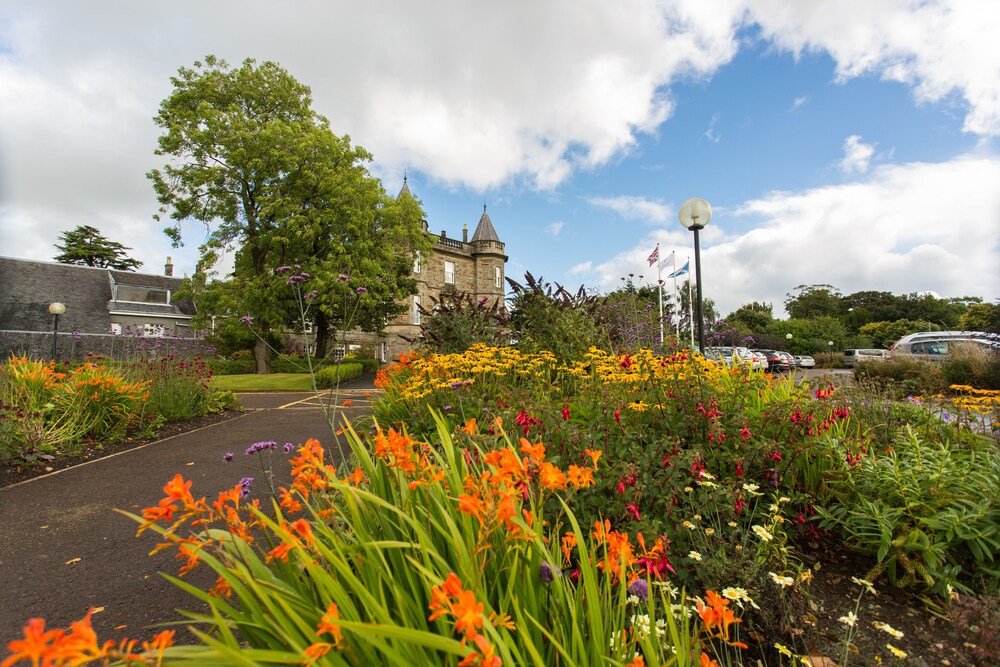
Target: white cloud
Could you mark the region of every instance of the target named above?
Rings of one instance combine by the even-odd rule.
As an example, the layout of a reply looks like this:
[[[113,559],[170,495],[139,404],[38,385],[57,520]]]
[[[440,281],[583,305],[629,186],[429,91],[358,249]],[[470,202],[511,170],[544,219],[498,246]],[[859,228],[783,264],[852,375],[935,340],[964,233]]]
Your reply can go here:
[[[808,96],[799,96],[794,99],[791,108],[792,112],[797,110],[806,104],[808,100]]]
[[[996,35],[1000,33],[1000,3],[990,0],[842,0],[836,2],[788,2],[784,0],[747,0],[751,16],[762,25],[764,37],[793,52],[826,51],[836,61],[838,76],[843,80],[870,74],[911,86],[916,100],[923,102],[938,102],[955,93],[963,97],[968,106],[963,129],[970,133],[994,136],[1000,135],[1000,51],[996,46]]]
[[[630,196],[617,196],[615,197],[592,197],[587,200],[591,205],[601,208],[612,210],[625,219],[641,221],[647,223],[664,223],[672,217],[672,208],[665,204],[642,197]]]
[[[573,276],[589,274],[593,268],[593,263],[590,261],[586,261],[573,266],[567,271],[567,275]]]
[[[901,294],[930,291],[951,296],[974,295],[992,301],[1000,297],[1000,188],[1000,158],[970,156],[939,164],[882,165],[874,169],[866,182],[816,188],[799,192],[776,192],[748,202],[720,218],[719,225],[709,225],[702,238],[702,271],[706,298],[712,298],[722,316],[753,300],[773,304],[775,314],[782,317],[785,295],[801,284],[832,284],[845,294],[871,289]],[[666,228],[606,261],[587,266],[602,291],[620,288],[620,277],[630,273],[656,276],[644,261],[652,244],[659,240],[663,256],[676,248],[679,267],[691,253],[687,234]],[[729,236],[719,228],[736,220],[752,222],[753,230]]]
[[[845,174],[862,173],[867,171],[872,157],[875,151],[874,146],[863,143],[859,135],[851,135],[844,141],[844,157],[839,164],[841,169]]]
[[[715,126],[720,117],[719,113],[713,114],[713,115],[708,128],[704,134],[711,142],[718,143],[721,139],[721,134],[715,133]]]
[[[550,224],[546,229],[546,233],[553,238],[557,238],[561,232],[565,225],[565,223],[561,221],[557,221]]]

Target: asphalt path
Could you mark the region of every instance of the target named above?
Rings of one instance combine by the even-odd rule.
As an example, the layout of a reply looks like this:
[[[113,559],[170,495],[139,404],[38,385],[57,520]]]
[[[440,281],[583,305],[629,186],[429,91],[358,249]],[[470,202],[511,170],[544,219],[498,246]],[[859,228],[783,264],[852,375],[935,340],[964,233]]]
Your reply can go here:
[[[246,412],[236,418],[0,489],[0,647],[21,636],[24,625],[32,617],[44,618],[48,627],[66,627],[94,607],[92,623],[100,639],[151,638],[155,626],[183,618],[176,610],[202,610],[199,602],[157,573],[177,574],[180,564],[173,549],[149,556],[159,537],[151,530],[136,538],[136,522],[115,510],[137,513],[160,502],[163,486],[178,472],[192,482],[192,494],[212,499],[245,477],[254,477],[250,497],[268,497],[265,469],[270,468],[276,485],[289,480],[288,456],[280,448],[287,442],[298,445],[313,437],[329,447],[334,441],[323,406],[337,403],[338,424],[370,415],[370,400],[377,393],[367,380],[333,394],[277,393],[240,395]],[[251,444],[263,441],[278,442],[272,461],[264,464],[244,452]],[[211,587],[215,578],[206,567],[199,567],[184,578],[198,587]],[[232,462],[223,462],[228,451],[234,454]]]

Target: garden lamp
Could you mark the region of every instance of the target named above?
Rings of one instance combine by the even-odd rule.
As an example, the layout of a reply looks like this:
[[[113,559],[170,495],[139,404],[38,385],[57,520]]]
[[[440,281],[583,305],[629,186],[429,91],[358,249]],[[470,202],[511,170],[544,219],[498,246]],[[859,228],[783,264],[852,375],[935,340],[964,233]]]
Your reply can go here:
[[[57,340],[59,316],[65,313],[66,307],[62,302],[54,302],[49,305],[48,310],[54,317],[53,324],[52,359],[56,361],[57,347]]]
[[[696,312],[698,328],[699,349],[704,354],[705,345],[703,311],[703,297],[700,262],[699,230],[703,229],[710,222],[712,211],[710,204],[702,198],[692,198],[685,201],[681,206],[678,215],[681,224],[687,229],[692,231],[694,236],[695,268],[695,273],[697,292]]]

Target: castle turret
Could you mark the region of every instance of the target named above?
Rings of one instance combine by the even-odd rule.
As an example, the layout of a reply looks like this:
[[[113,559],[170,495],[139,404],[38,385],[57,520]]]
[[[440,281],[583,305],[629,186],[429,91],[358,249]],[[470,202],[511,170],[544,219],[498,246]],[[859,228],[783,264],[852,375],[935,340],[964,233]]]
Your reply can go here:
[[[504,253],[504,244],[497,233],[487,212],[486,203],[484,209],[471,241],[472,255],[475,265],[475,290],[478,297],[488,297],[503,300],[505,294],[504,283],[504,266],[508,258]]]

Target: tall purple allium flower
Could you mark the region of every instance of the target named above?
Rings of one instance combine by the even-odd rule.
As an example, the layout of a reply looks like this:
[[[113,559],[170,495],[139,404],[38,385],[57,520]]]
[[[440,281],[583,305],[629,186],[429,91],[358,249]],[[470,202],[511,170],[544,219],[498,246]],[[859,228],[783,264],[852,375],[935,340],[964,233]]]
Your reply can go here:
[[[364,287],[365,286],[361,286],[355,289],[356,293],[360,295],[361,294],[368,292],[368,288]]]
[[[643,579],[637,579],[627,588],[629,594],[636,595],[643,603],[648,600],[649,589],[648,582]]]
[[[234,454],[233,452],[227,452],[224,456],[224,462],[230,462],[233,460]]]
[[[249,497],[251,488],[254,481],[254,477],[243,477],[239,483],[241,487],[240,495],[242,499],[246,499]]]
[[[240,318],[240,322],[246,325],[251,326],[252,326],[254,322],[253,317],[249,315],[246,315]]]
[[[541,562],[539,569],[539,579],[545,583],[551,583],[554,579],[562,574],[558,567],[553,566],[546,562]]]

